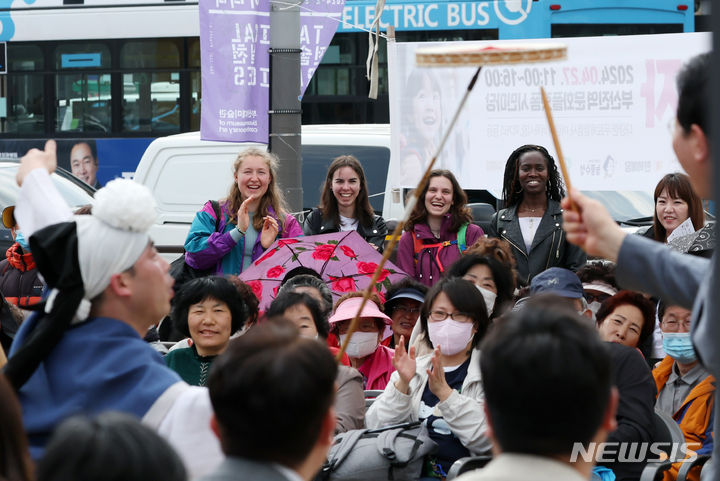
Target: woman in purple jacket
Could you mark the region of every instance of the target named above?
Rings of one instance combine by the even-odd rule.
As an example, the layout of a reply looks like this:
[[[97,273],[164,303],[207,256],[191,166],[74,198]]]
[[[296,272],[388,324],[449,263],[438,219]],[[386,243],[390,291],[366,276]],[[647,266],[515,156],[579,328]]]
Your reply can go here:
[[[219,202],[222,215],[216,231],[216,217],[211,202],[207,202],[201,211],[196,214],[185,242],[186,253],[185,258],[187,264],[196,269],[206,269],[215,266],[218,274],[238,274],[248,267],[278,238],[295,237],[304,235],[297,220],[287,212],[282,194],[276,183],[278,160],[274,155],[258,148],[251,148],[240,152],[234,164],[234,181],[227,198]]]
[[[470,210],[467,206],[467,197],[450,170],[436,169],[431,172],[428,184],[418,197],[418,201],[406,225],[398,247],[396,264],[412,277],[430,287],[443,276],[445,269],[458,259],[466,248],[484,235],[483,230],[472,222]]]

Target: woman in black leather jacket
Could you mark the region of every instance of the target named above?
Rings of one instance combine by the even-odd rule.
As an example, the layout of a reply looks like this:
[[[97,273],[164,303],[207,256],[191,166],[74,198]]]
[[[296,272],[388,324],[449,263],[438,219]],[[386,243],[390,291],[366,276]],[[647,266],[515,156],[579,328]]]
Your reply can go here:
[[[382,252],[385,238],[387,234],[387,227],[382,217],[375,214],[369,202],[367,184],[363,168],[358,159],[351,155],[345,155],[335,158],[329,167],[320,202],[320,206],[312,211],[307,217],[303,226],[303,230],[306,235],[312,235],[344,231],[355,230],[369,243]]]
[[[580,248],[567,242],[562,226],[562,210],[559,202],[565,195],[564,185],[554,160],[544,147],[536,145],[524,145],[515,150],[510,156],[506,164],[503,185],[503,203],[507,207],[495,213],[491,221],[489,236],[502,238],[510,243],[517,263],[518,281],[519,285],[527,285],[534,276],[550,267],[563,267],[574,271],[586,263],[586,255]]]

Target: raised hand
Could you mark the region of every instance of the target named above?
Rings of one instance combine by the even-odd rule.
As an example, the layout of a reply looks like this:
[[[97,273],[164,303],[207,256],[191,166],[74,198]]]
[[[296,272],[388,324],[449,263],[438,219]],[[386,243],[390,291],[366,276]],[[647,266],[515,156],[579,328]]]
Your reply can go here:
[[[409,394],[409,384],[416,372],[416,353],[414,345],[410,347],[409,353],[406,351],[405,346],[404,336],[401,336],[398,346],[395,348],[393,360],[393,365],[398,373],[399,379],[395,384],[396,389],[405,394]]]
[[[275,240],[278,234],[279,230],[279,226],[277,220],[270,216],[265,216],[263,226],[260,236],[260,241],[263,248],[266,249],[270,247]]]
[[[587,254],[602,257],[616,262],[623,241],[626,234],[615,222],[601,203],[583,195],[577,189],[572,189],[570,194],[577,210],[570,210],[569,200],[566,196],[561,203],[563,209],[563,225],[568,241],[581,247]]]
[[[446,400],[452,393],[452,389],[447,383],[441,359],[441,349],[439,346],[435,348],[431,361],[431,369],[427,369],[428,379],[428,386],[432,393],[436,395],[441,402]]]
[[[242,203],[237,213],[237,226],[242,232],[246,232],[249,226],[249,207],[254,199],[253,194],[246,199]]]
[[[29,150],[21,159],[21,163],[16,176],[16,181],[21,187],[25,177],[33,170],[39,168],[44,168],[50,173],[54,173],[57,167],[56,144],[55,140],[48,140],[45,145],[44,150],[34,149]]]

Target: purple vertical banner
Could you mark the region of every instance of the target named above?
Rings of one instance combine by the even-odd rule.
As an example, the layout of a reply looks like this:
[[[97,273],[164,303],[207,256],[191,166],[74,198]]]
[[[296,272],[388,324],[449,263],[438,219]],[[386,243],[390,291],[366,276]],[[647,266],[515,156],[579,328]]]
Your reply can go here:
[[[342,16],[345,0],[306,0],[301,5],[301,24],[300,43],[302,51],[301,56],[301,95],[303,95],[314,73],[322,59],[339,25]]]
[[[199,0],[202,88],[201,139],[208,140],[268,143],[269,76],[270,14],[270,0]]]

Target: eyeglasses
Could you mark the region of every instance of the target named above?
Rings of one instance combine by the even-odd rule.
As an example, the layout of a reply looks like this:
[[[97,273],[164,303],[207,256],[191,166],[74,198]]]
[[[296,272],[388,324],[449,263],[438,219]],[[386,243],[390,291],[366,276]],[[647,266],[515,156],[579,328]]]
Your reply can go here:
[[[466,322],[470,319],[470,315],[465,313],[458,312],[454,313],[448,313],[444,311],[437,310],[431,311],[429,317],[434,321],[444,321],[449,317],[453,320],[460,322]]]
[[[415,314],[415,315],[419,314],[419,313],[421,309],[419,308],[411,308],[406,306],[398,305],[400,306],[395,306],[392,308],[393,312],[398,312],[404,314]]]
[[[603,293],[599,294],[595,294],[587,292],[584,292],[583,296],[589,304],[595,301],[602,303],[609,298],[613,296]]]
[[[661,323],[664,327],[666,331],[673,332],[679,331],[678,330],[681,325],[685,331],[689,332],[691,323],[689,319],[682,320],[672,319],[664,320]]]

